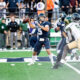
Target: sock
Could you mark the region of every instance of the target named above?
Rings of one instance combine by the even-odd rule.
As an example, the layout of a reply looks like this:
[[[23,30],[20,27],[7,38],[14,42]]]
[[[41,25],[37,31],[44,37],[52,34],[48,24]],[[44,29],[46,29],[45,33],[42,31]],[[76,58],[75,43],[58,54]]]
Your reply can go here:
[[[51,61],[52,65],[54,64],[53,55],[54,54],[50,54],[49,57]]]
[[[36,56],[32,56],[32,62],[34,63],[36,59]]]
[[[35,56],[36,60],[38,59],[37,56],[38,55]]]
[[[34,51],[34,48],[32,48],[32,51]]]

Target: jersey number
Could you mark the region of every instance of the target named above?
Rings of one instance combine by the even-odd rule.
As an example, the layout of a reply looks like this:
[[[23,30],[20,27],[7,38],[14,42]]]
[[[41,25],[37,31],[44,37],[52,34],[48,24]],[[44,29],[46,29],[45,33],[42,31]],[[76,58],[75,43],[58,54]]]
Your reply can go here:
[[[42,35],[42,31],[40,27],[38,30],[38,35]]]

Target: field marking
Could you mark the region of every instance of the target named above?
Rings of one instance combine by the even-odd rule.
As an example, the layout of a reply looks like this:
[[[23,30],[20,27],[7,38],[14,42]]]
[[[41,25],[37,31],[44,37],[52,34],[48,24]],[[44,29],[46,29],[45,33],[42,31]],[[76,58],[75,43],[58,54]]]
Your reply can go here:
[[[80,74],[80,70],[71,65],[65,61],[63,62],[62,60],[61,62],[73,70],[79,74]]]
[[[64,63],[62,60],[61,62],[73,70],[79,74],[80,74],[80,70],[79,70],[68,63],[64,61]],[[10,63],[8,64],[13,63],[15,64],[16,63],[24,63],[32,61],[30,60],[32,59],[25,61],[24,59],[24,62],[7,62],[4,58],[3,61],[2,59],[0,63],[8,63],[6,64]],[[45,62],[45,61],[44,60],[44,62]]]
[[[80,70],[79,70],[65,61],[63,60],[61,60],[61,62],[73,70],[79,74],[80,74]],[[55,54],[54,56],[56,56]]]
[[[27,52],[34,51],[32,49],[28,49],[22,50],[19,49],[15,50],[0,50],[0,52],[24,52],[29,51]],[[55,51],[57,49],[50,49],[51,51]],[[43,48],[41,51],[45,51],[47,50]]]
[[[70,68],[72,69],[79,74],[80,74],[80,70],[79,70],[66,62],[64,63],[62,64],[64,64]],[[9,50],[5,51],[2,51],[3,52],[10,52],[8,51],[12,52],[15,52],[20,51],[18,52],[23,51],[33,51],[31,50]],[[2,59],[0,62],[4,63],[8,63],[10,62],[6,62],[6,60],[5,60],[2,62]],[[46,51],[44,49],[41,51]],[[15,63],[16,62],[12,62],[10,63]],[[56,49],[51,49],[54,50]],[[22,62],[17,62],[20,63]],[[23,61],[22,63],[24,63]],[[55,55],[54,54],[54,56],[55,56]],[[0,52],[1,52],[1,51],[0,51]]]
[[[7,59],[0,59],[0,63],[3,62],[7,62]]]
[[[25,62],[0,62],[0,64],[5,63],[5,64],[9,64],[14,63],[14,64],[19,63],[27,63]]]

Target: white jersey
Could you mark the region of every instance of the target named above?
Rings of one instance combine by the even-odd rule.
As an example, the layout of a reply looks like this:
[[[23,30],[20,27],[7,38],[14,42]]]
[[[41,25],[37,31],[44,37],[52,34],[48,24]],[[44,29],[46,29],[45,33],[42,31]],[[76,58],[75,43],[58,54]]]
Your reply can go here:
[[[71,30],[72,36],[76,39],[74,40],[78,40],[80,37],[80,31],[79,27],[80,27],[79,23],[71,22],[73,23],[70,23],[67,27],[66,25],[66,29],[70,28]]]

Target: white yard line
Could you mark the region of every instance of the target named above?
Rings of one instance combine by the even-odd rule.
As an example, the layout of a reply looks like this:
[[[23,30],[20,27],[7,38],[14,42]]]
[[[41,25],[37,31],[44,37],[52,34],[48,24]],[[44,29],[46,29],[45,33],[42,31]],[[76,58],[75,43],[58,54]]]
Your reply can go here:
[[[61,62],[73,70],[79,74],[80,74],[80,70],[66,62],[67,61],[61,60]]]
[[[16,49],[18,50],[0,50],[0,52],[24,52],[29,51],[27,52],[34,51],[32,49],[28,49],[22,50]],[[55,51],[57,49],[50,49],[51,51]],[[40,50],[43,51],[47,51],[44,49]]]
[[[65,61],[63,59],[61,62],[73,70],[79,74],[80,74],[80,70],[76,68]],[[55,55],[54,54],[54,56],[55,56]]]
[[[80,74],[80,70],[69,64],[70,63],[65,62],[64,64],[70,68],[72,69],[79,74]]]
[[[80,62],[80,58],[79,58],[79,60],[75,60],[74,58],[73,60],[70,60],[70,56],[65,57],[67,58],[67,61],[62,64],[64,64],[75,71],[74,71],[77,72],[78,74],[80,74],[80,70],[73,66],[68,63],[68,62]],[[80,57],[80,56],[79,56]]]

